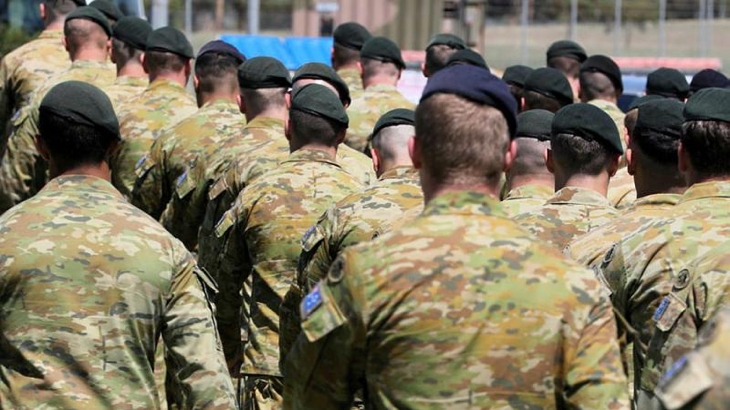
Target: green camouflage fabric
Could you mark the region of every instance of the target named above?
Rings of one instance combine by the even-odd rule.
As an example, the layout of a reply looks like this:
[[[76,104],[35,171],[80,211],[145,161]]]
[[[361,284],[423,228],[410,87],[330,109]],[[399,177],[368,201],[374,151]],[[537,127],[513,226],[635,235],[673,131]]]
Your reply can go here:
[[[595,99],[587,103],[595,106],[599,108],[611,117],[615,124],[618,130],[621,137],[621,141],[625,153],[626,147],[626,136],[627,136],[625,124],[625,120],[626,114],[614,103],[604,100]]]
[[[351,68],[342,69],[336,72],[347,85],[349,89],[350,93],[363,91],[363,88],[361,74],[359,70]]]
[[[400,108],[415,109],[415,105],[409,101],[399,92],[395,86],[380,84],[369,86],[366,90],[352,93],[352,104],[348,107],[347,112],[350,121],[345,144],[357,151],[361,152],[365,152],[368,146],[368,139],[373,130],[376,123],[382,115],[394,109]]]
[[[566,187],[556,192],[539,210],[518,215],[514,218],[522,227],[541,239],[563,251],[574,238],[589,232],[611,221],[619,213],[611,205],[604,196],[592,190],[578,187]]]
[[[555,194],[554,188],[542,185],[525,185],[509,190],[502,201],[501,206],[504,212],[510,217],[515,217],[518,215],[539,210],[545,203],[549,199]]]
[[[182,185],[187,177],[184,172],[190,168],[198,157],[207,158],[222,142],[232,138],[239,137],[246,121],[237,104],[233,101],[219,99],[207,103],[195,113],[165,131],[153,143],[149,153],[145,155],[141,165],[137,166],[135,170],[137,177],[132,194],[132,203],[156,219],[160,218],[178,183]]]
[[[47,80],[42,86],[37,89],[31,101],[18,115],[15,121],[17,125],[10,137],[5,155],[0,166],[0,214],[6,210],[37,193],[48,180],[46,163],[37,151],[35,145],[35,138],[38,134],[38,119],[40,103],[47,92],[56,85],[62,82],[73,80],[87,82],[105,91],[115,80],[116,72],[105,62],[82,60],[75,60],[68,69]]]
[[[610,203],[616,208],[621,210],[630,208],[632,204],[636,201],[637,197],[633,175],[628,174],[628,168],[624,167],[619,169],[615,175],[610,180],[607,196]]]
[[[105,90],[116,112],[118,112],[121,106],[140,95],[149,86],[149,82],[147,78],[134,77],[130,76],[121,76],[116,78],[115,83]]]
[[[120,106],[118,114],[122,142],[112,159],[111,166],[114,186],[127,198],[131,199],[132,191],[137,177],[135,170],[144,164],[144,158],[154,142],[160,135],[166,129],[195,113],[198,108],[193,97],[189,95],[185,88],[176,82],[166,79],[157,79],[150,84],[147,89],[133,99]]]
[[[615,321],[607,295],[593,273],[568,260],[550,246],[528,234],[502,212],[498,201],[479,192],[462,191],[443,194],[428,203],[421,217],[373,241],[348,248],[333,265],[326,280],[319,283],[302,303],[302,331],[284,366],[285,408],[348,408],[358,388],[364,389],[365,408],[558,408],[629,409],[629,403],[616,334]]]
[[[192,256],[156,222],[124,200],[108,181],[88,176],[70,175],[52,179],[39,194],[6,213],[0,220],[0,287],[3,291],[0,336],[2,343],[0,400],[6,408],[92,408],[157,409],[167,406],[155,387],[153,358],[160,335],[167,349],[166,366],[183,388],[186,408],[232,409],[235,405],[235,393],[226,369],[209,297],[215,292],[215,283],[198,269]]]

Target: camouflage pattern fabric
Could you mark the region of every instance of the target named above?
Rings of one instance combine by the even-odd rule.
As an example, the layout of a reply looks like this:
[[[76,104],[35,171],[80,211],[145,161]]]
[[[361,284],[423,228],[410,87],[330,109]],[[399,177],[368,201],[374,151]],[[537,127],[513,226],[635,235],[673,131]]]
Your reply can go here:
[[[115,83],[105,90],[107,95],[111,101],[116,112],[118,113],[119,109],[124,103],[133,99],[140,95],[149,86],[149,82],[147,78],[134,77],[130,76],[121,76],[116,78]]]
[[[357,151],[363,152],[367,149],[368,143],[368,139],[378,119],[387,112],[397,108],[415,109],[415,105],[407,100],[394,86],[382,84],[377,84],[369,87],[366,90],[352,93],[352,104],[348,107],[347,112],[350,121],[345,144]]]
[[[363,91],[363,88],[361,74],[359,70],[351,68],[342,69],[336,72],[347,85],[349,89],[350,93]]]
[[[478,192],[463,191],[446,193],[429,202],[421,217],[374,241],[348,248],[333,266],[326,280],[319,283],[302,303],[302,331],[284,366],[286,408],[348,408],[358,388],[364,388],[365,408],[562,408],[629,409],[625,377],[622,371],[615,324],[608,297],[593,273],[567,260],[555,250],[522,230],[502,212],[498,201]]]
[[[155,409],[164,406],[164,397],[159,396],[154,383],[152,359],[160,333],[168,351],[167,362],[170,372],[184,388],[187,407],[229,409],[235,406],[235,391],[226,370],[209,298],[215,290],[214,282],[198,269],[191,255],[158,224],[125,201],[109,182],[90,176],[73,175],[55,178],[37,195],[6,213],[0,220],[0,286],[7,297],[1,298],[3,359],[0,365],[0,402],[10,408],[100,408]]]
[[[235,102],[221,99],[207,103],[194,114],[165,131],[153,143],[149,153],[144,157],[143,164],[135,169],[137,177],[132,194],[132,203],[158,220],[170,200],[177,184],[186,184],[184,172],[190,168],[198,157],[206,157],[216,149],[223,141],[240,136],[242,130],[245,125],[245,118]]]
[[[632,204],[636,201],[637,197],[634,180],[633,176],[628,173],[628,169],[625,167],[619,169],[615,175],[610,180],[607,196],[610,203],[619,210],[630,208]]]
[[[611,117],[615,124],[619,132],[624,153],[626,152],[627,144],[627,131],[625,125],[625,119],[626,115],[615,103],[604,100],[597,99],[587,102],[599,108]],[[625,167],[627,163],[625,155],[622,155],[619,164],[621,168]]]
[[[508,191],[501,203],[502,209],[508,216],[513,217],[525,213],[539,210],[545,203],[549,199],[555,194],[554,188],[542,185],[524,185]]]
[[[144,165],[144,157],[149,151],[152,145],[165,129],[194,114],[197,109],[196,103],[183,86],[173,81],[166,79],[158,79],[150,84],[148,88],[135,98],[120,106],[118,115],[120,126],[120,131],[123,140],[111,161],[113,184],[126,198],[130,199],[137,175],[134,171]]]
[[[576,187],[565,187],[557,192],[538,210],[519,215],[514,218],[522,227],[528,230],[539,238],[555,246],[562,251],[575,238],[591,231],[609,222],[618,214],[604,196],[592,190]]]

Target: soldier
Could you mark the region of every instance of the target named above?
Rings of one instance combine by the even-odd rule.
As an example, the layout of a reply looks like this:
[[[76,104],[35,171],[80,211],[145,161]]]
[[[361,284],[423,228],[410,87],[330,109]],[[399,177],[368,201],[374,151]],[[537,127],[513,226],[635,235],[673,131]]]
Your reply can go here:
[[[689,97],[700,90],[706,88],[727,88],[730,84],[730,80],[723,74],[717,71],[710,69],[704,69],[693,76],[689,86],[690,90],[688,96]]]
[[[421,68],[423,75],[427,78],[439,71],[447,66],[449,58],[458,51],[466,49],[466,44],[463,39],[453,34],[446,33],[442,33],[434,36],[429,42],[425,51],[426,53],[425,60],[422,64]]]
[[[234,388],[226,372],[209,298],[216,285],[196,265],[192,256],[164,229],[126,201],[111,185],[108,158],[120,139],[118,123],[110,101],[97,87],[77,81],[68,81],[51,88],[40,105],[38,149],[48,161],[52,179],[38,195],[12,209],[0,218],[0,252],[3,262],[0,271],[0,285],[9,297],[2,298],[3,323],[0,338],[3,342],[1,402],[11,408],[159,408],[166,403],[154,388],[152,357],[160,335],[168,351],[167,364],[177,381],[185,388],[187,407],[229,409],[235,406]]]
[[[523,91],[526,79],[534,69],[523,65],[513,65],[505,69],[502,79],[504,81],[509,85],[511,94],[512,94],[517,102],[518,106],[522,104],[522,100],[524,95]]]
[[[416,135],[411,151],[414,164],[419,170],[427,206],[421,217],[373,241],[348,248],[302,303],[302,331],[284,366],[285,408],[349,408],[358,389],[364,389],[365,408],[466,407],[474,408],[537,407],[629,408],[610,305],[606,295],[592,273],[579,267],[527,234],[502,214],[498,200],[500,173],[508,167],[515,150],[508,140],[515,130],[516,105],[506,85],[482,68],[455,65],[432,76],[416,111]],[[584,292],[577,296],[575,286]]]
[[[547,67],[553,68],[563,73],[569,81],[571,88],[573,92],[573,96],[577,98],[579,94],[579,76],[581,64],[586,61],[587,57],[585,49],[577,43],[569,40],[560,40],[552,44],[548,49],[546,53],[546,63]]]
[[[287,131],[292,154],[274,170],[261,177],[246,188],[216,227],[215,236],[225,244],[219,259],[218,274],[222,285],[218,303],[218,317],[224,345],[230,363],[244,362],[239,374],[235,365],[232,369],[235,377],[244,377],[240,382],[244,384],[241,402],[244,409],[274,406],[280,402],[283,386],[279,369],[279,306],[295,277],[298,258],[301,251],[301,239],[322,213],[341,199],[362,189],[362,185],[338,165],[335,159],[337,147],[344,139],[348,121],[346,113],[336,94],[323,85],[311,84],[301,89],[293,96]],[[241,314],[243,284],[245,280],[249,289],[245,318]],[[242,328],[247,331],[247,335],[240,334]]]
[[[660,68],[647,75],[646,95],[658,95],[665,98],[673,98],[683,102],[685,101],[690,90],[689,85],[684,74],[677,70],[672,68]]]
[[[114,26],[116,23],[124,17],[124,15],[117,5],[113,2],[109,0],[95,0],[88,4],[91,7],[95,8],[101,12],[109,21],[110,25]]]
[[[554,116],[550,111],[537,109],[524,112],[517,116],[517,129],[514,141],[516,148],[516,155],[507,174],[507,187],[508,191],[502,202],[502,207],[507,216],[514,217],[524,213],[538,210],[555,193],[555,180],[553,174],[547,169],[545,152],[550,147],[551,127]]]
[[[573,238],[591,231],[610,221],[617,213],[607,200],[606,195],[610,178],[616,173],[619,158],[623,152],[618,131],[613,121],[608,115],[597,107],[584,103],[576,103],[561,109],[555,116],[552,124],[550,149],[547,150],[546,166],[555,177],[555,193],[540,210],[518,215],[515,220],[539,238],[553,244],[562,251]]]
[[[462,64],[467,64],[472,65],[483,68],[489,70],[486,62],[482,56],[478,53],[470,49],[465,49],[454,52],[449,58],[447,62],[447,66],[457,65]]]
[[[367,29],[358,23],[353,22],[349,22],[340,25],[336,28],[333,34],[332,63],[332,67],[336,70],[338,74],[345,82],[351,92],[362,91],[363,87],[361,76],[360,59],[360,52],[363,46],[372,36]]]
[[[193,79],[199,111],[166,130],[154,142],[142,165],[135,168],[137,177],[132,195],[132,203],[156,219],[159,219],[168,203],[177,184],[184,184],[186,177],[184,173],[198,157],[206,157],[219,147],[222,142],[240,135],[245,125],[245,117],[241,114],[238,103],[240,96],[237,74],[239,66],[245,61],[245,57],[234,47],[220,40],[215,40],[204,45],[197,54]]]
[[[523,111],[527,111],[533,109],[543,109],[555,113],[563,107],[573,103],[573,95],[570,84],[564,75],[552,68],[540,68],[531,72],[525,81],[521,106]]]
[[[183,33],[171,27],[164,27],[153,31],[148,38],[143,63],[144,68],[149,78],[149,86],[137,97],[121,105],[118,114],[123,142],[111,161],[113,182],[126,198],[130,199],[136,178],[135,170],[145,164],[145,156],[154,142],[164,130],[193,114],[197,107],[194,101],[185,88],[192,70],[191,60],[194,56],[192,47]]]
[[[148,22],[137,17],[130,16],[121,18],[113,27],[111,61],[116,64],[117,76],[115,83],[105,90],[116,110],[124,102],[129,101],[143,92],[149,84],[143,65],[144,50],[146,49],[146,41],[152,29]]]
[[[352,105],[347,109],[350,122],[346,144],[358,151],[365,152],[368,138],[377,120],[388,111],[398,108],[414,109],[414,105],[404,98],[396,88],[398,82],[405,67],[399,47],[389,39],[382,37],[373,37],[363,47],[361,53],[362,80],[364,88],[363,92],[354,93]]]

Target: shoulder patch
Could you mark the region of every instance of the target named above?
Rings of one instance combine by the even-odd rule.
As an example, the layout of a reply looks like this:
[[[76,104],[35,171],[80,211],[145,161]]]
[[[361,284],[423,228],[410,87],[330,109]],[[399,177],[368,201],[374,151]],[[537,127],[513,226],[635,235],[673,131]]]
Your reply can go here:
[[[234,216],[232,214],[231,210],[227,210],[221,218],[217,223],[215,227],[215,234],[217,238],[221,238],[234,224],[235,220]]]
[[[146,161],[147,157],[147,155],[145,154],[136,162],[135,166],[135,170],[137,170],[141,168]]]
[[[682,300],[675,293],[671,293],[664,298],[655,312],[652,319],[655,322],[658,329],[663,332],[667,332],[672,328],[679,318],[687,308],[686,302]]]
[[[189,169],[187,169],[178,177],[176,181],[176,189],[175,189],[177,196],[181,199],[188,195],[195,188],[195,184],[192,178],[189,178]]]
[[[300,307],[300,311],[302,319],[302,331],[309,342],[314,342],[324,337],[345,323],[346,319],[330,293],[329,289],[323,282],[319,282],[314,288],[302,301]]]
[[[673,364],[660,381],[656,393],[658,398],[667,409],[677,409],[682,408],[714,385],[712,373],[702,357],[691,352],[689,355],[683,357]]]
[[[222,193],[228,189],[228,185],[225,177],[222,177],[217,181],[213,184],[208,194],[209,201],[213,201]]]
[[[301,304],[300,309],[301,316],[304,320],[313,312],[322,305],[322,296],[321,291],[320,284],[317,284],[314,288],[303,300]]]

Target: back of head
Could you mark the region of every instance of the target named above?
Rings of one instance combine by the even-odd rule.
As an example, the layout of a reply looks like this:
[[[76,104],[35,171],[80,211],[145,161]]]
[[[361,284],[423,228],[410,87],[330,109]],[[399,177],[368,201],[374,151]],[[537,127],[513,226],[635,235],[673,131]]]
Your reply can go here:
[[[405,68],[405,63],[402,57],[400,48],[392,41],[384,37],[373,37],[365,43],[361,51],[361,60],[363,68],[362,76],[364,80],[375,77],[386,77],[396,79],[400,76],[400,72]]]
[[[730,176],[730,161],[726,160],[730,157],[730,89],[709,88],[700,91],[692,96],[686,104],[684,111],[685,122],[683,126],[681,141],[683,149],[687,152],[695,171],[704,178]]]
[[[448,65],[449,57],[459,50],[467,48],[464,40],[452,34],[443,33],[437,35],[432,38],[426,48],[425,68],[424,73],[427,77],[434,74]]]
[[[311,84],[304,87],[292,96],[292,104],[290,112],[291,144],[298,147],[309,145],[316,145],[330,147],[336,147],[340,142],[339,137],[344,135],[349,123],[347,115],[338,95],[328,88],[318,84]]]
[[[616,101],[623,91],[622,73],[619,67],[611,58],[601,55],[594,55],[589,58],[581,65],[580,72],[580,85],[581,101],[586,102],[594,100],[601,100]]]
[[[81,50],[95,50],[99,51],[106,50],[108,40],[112,33],[111,27],[105,17],[96,9],[89,7],[79,7],[67,15],[64,25],[64,35],[67,48],[72,57]]]
[[[646,102],[638,107],[636,124],[631,135],[631,144],[639,147],[641,153],[655,164],[664,167],[677,168],[677,156],[682,126],[684,119],[683,114],[684,104],[674,99],[662,99]]]
[[[171,27],[163,27],[153,31],[149,36],[147,40],[145,58],[145,65],[147,70],[151,77],[167,74],[178,74],[185,71],[188,63],[194,56],[192,46],[183,33],[178,30]]]
[[[220,40],[216,40],[206,44],[199,52],[195,64],[195,74],[198,81],[197,90],[204,93],[214,93],[237,94],[239,89],[238,78],[238,67],[245,61],[245,57],[232,46]]]
[[[725,88],[730,86],[730,80],[723,74],[717,71],[710,69],[704,69],[694,75],[690,83],[690,96],[702,89],[709,88]]]
[[[304,86],[310,83],[319,83],[323,85],[331,87],[339,95],[340,99],[345,106],[351,104],[351,98],[349,88],[347,84],[337,73],[334,69],[322,63],[312,62],[303,65],[296,71],[292,79],[292,92],[294,93]]]
[[[415,112],[412,110],[400,108],[389,111],[380,118],[374,127],[371,141],[373,149],[377,150],[381,161],[396,163],[410,163],[409,149],[408,147],[410,138],[415,135]]]
[[[573,93],[570,84],[563,74],[556,70],[551,68],[539,68],[530,73],[525,82],[524,90],[525,106],[525,110],[536,109],[544,109],[552,112],[556,112],[561,108],[573,102]]]
[[[367,40],[371,38],[369,31],[363,26],[354,22],[348,22],[340,25],[336,28],[333,34],[333,65],[336,69],[340,67],[352,65],[360,61],[360,51]]]
[[[468,64],[483,68],[489,70],[489,68],[486,62],[482,56],[478,53],[470,49],[464,49],[457,51],[450,56],[447,62],[447,66],[463,64]]]
[[[238,81],[242,98],[246,106],[247,113],[252,112],[263,112],[272,109],[281,109],[286,107],[286,94],[292,83],[291,77],[288,70],[279,60],[271,57],[255,57],[247,60],[238,67]]]
[[[647,95],[657,95],[668,98],[674,98],[682,101],[686,99],[689,92],[689,85],[684,74],[677,70],[672,68],[659,68],[648,75],[647,79],[646,92]]]
[[[533,70],[531,67],[520,65],[514,65],[506,68],[502,77],[502,78],[510,87],[511,93],[519,105],[524,95],[523,90],[526,79]]]
[[[46,22],[58,22],[63,21],[64,18],[78,7],[85,4],[83,0],[44,0],[43,3],[45,7],[46,17]]]
[[[551,130],[551,126],[554,114],[546,110],[537,109],[524,112],[518,115],[517,120],[517,130],[515,138],[517,145],[517,153],[509,172],[511,177],[520,176],[546,176],[550,175],[545,162],[545,150],[550,147]]]
[[[581,64],[587,59],[587,55],[583,47],[573,41],[567,40],[562,40],[553,43],[548,49],[546,55],[546,63],[547,67],[553,68],[561,72],[567,77],[574,78],[578,77]]]
[[[141,62],[141,56],[146,48],[147,39],[152,31],[150,24],[145,20],[132,16],[122,17],[114,26],[112,36],[112,56],[114,61],[118,67],[122,67],[131,62]]]

